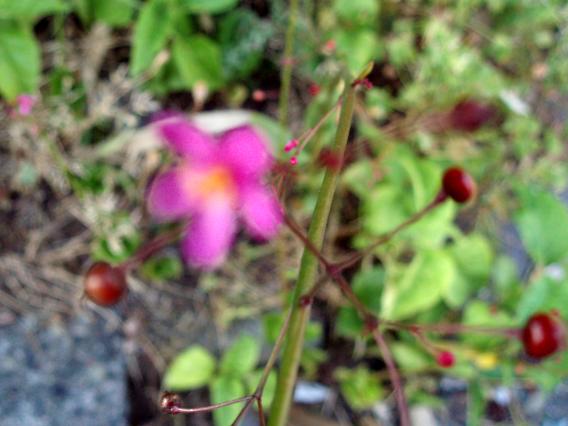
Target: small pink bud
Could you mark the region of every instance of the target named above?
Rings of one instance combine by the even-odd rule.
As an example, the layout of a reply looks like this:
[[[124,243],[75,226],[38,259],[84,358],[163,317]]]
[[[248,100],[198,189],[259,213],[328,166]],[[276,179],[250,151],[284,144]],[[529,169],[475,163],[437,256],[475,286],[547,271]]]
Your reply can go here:
[[[31,114],[33,107],[37,101],[37,97],[27,94],[22,94],[17,97],[16,101],[18,114],[21,116],[27,116]]]
[[[252,99],[256,102],[261,102],[265,100],[266,100],[266,92],[262,90],[258,89],[257,89],[253,91],[252,95]]]
[[[325,54],[330,54],[335,51],[336,47],[336,41],[333,39],[329,39],[331,40],[326,41],[323,47],[322,52]]]
[[[291,151],[299,145],[299,141],[296,139],[292,139],[285,145],[284,150],[285,152],[289,152]]]
[[[437,359],[436,360],[438,365],[443,368],[448,368],[452,367],[455,363],[455,358],[453,353],[449,351],[442,351],[437,355]]]
[[[320,86],[314,83],[309,86],[308,90],[310,94],[310,95],[314,97],[318,95],[321,89]]]
[[[294,156],[290,158],[290,164],[293,166],[297,165],[298,161],[296,156]]]

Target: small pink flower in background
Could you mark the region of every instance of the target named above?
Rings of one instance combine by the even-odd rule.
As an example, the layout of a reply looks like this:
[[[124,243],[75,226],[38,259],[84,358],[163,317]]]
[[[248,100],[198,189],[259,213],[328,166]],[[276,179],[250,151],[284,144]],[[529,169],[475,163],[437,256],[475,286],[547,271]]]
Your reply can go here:
[[[37,97],[29,94],[23,94],[16,97],[17,113],[21,116],[27,116],[31,114],[33,108],[37,101]]]
[[[151,214],[159,220],[167,221],[192,218],[182,242],[182,254],[188,263],[196,267],[214,268],[224,261],[236,234],[238,218],[242,219],[247,230],[254,237],[266,240],[276,235],[282,222],[282,210],[275,195],[263,182],[263,178],[270,170],[273,160],[262,137],[251,126],[243,126],[225,132],[218,139],[203,132],[180,116],[156,122],[158,132],[173,152],[177,154],[179,160],[170,169],[158,175],[151,184],[148,196],[148,207]]]

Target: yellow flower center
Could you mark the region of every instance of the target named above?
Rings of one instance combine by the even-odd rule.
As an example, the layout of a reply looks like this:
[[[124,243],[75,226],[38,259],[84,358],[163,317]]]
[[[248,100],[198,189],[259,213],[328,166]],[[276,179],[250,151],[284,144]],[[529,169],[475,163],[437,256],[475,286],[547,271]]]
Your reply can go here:
[[[217,196],[222,196],[234,198],[236,194],[236,190],[232,175],[226,168],[219,166],[213,168],[203,175],[197,184],[197,188],[195,188],[200,197],[206,199]]]

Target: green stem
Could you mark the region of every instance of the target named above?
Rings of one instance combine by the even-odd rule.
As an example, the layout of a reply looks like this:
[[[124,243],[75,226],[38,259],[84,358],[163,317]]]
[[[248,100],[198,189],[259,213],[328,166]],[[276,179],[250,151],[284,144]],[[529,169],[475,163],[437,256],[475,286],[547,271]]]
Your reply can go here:
[[[318,265],[318,259],[306,246],[303,253],[300,269],[292,300],[292,313],[281,362],[275,397],[272,407],[268,426],[282,426],[286,425],[290,408],[294,386],[297,376],[304,340],[305,329],[310,315],[310,305],[300,306],[299,301],[302,295],[309,293],[315,283]],[[315,248],[321,250],[330,210],[334,195],[340,170],[329,169],[326,170],[308,232],[308,238]],[[356,87],[348,85],[343,96],[342,108],[334,145],[334,150],[341,158],[344,154],[352,121]]]
[[[289,15],[286,33],[285,44],[281,76],[281,83],[279,99],[278,119],[280,124],[285,127],[288,123],[288,108],[293,65],[294,36],[297,22],[298,8],[299,0],[290,0]]]

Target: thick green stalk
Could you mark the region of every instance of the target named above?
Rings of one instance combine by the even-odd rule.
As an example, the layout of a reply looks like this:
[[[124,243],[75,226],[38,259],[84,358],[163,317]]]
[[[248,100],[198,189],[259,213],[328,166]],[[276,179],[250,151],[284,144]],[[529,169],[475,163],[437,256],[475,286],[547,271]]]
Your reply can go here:
[[[310,315],[310,305],[300,306],[299,302],[302,295],[308,293],[315,283],[318,265],[318,259],[310,250],[304,248],[300,269],[292,300],[293,308],[281,363],[275,397],[271,410],[269,421],[269,426],[286,426],[290,408],[294,386],[297,376],[304,340],[305,331]],[[319,191],[318,198],[308,233],[308,238],[317,249],[321,250],[330,210],[334,195],[340,171],[335,168],[328,168]],[[343,97],[342,108],[334,145],[334,150],[339,156],[343,157],[351,126],[353,114],[356,87],[350,85],[345,90]]]
[[[284,53],[282,61],[281,80],[281,84],[279,96],[279,102],[278,117],[279,123],[283,126],[287,126],[288,122],[288,108],[292,74],[293,66],[293,61],[294,39],[298,13],[298,8],[299,0],[290,0],[288,23],[287,26],[285,41]]]

